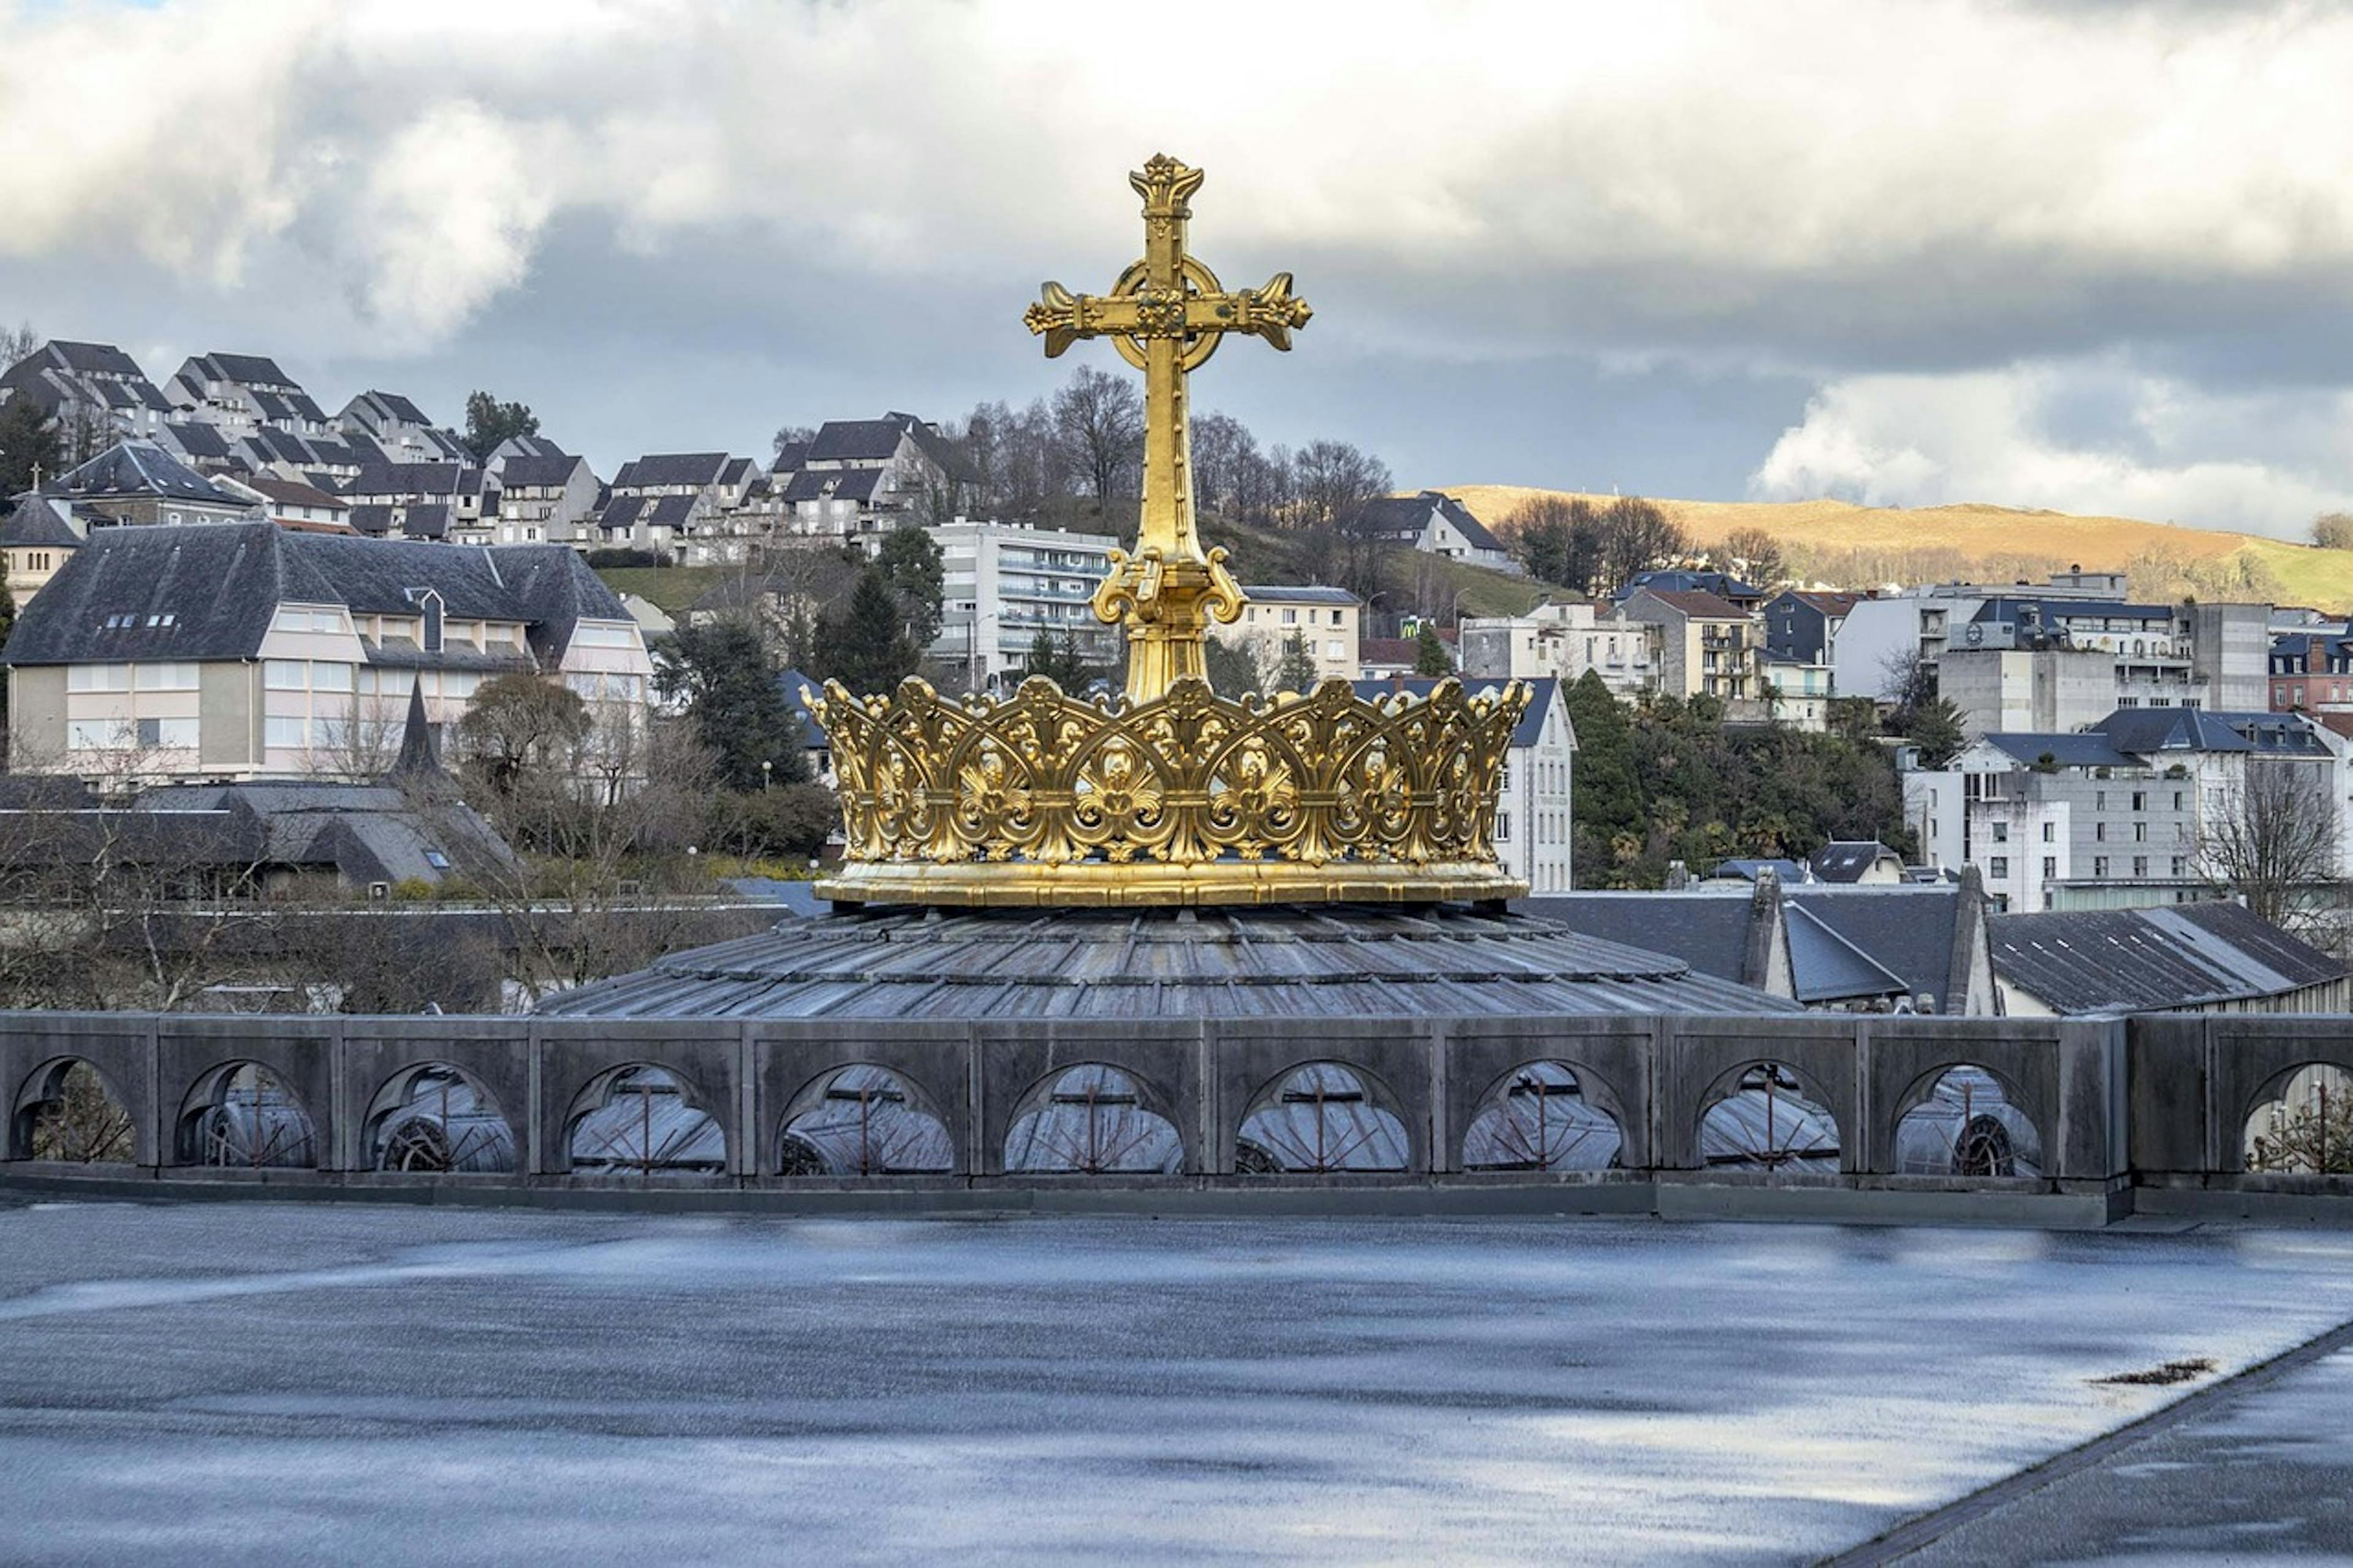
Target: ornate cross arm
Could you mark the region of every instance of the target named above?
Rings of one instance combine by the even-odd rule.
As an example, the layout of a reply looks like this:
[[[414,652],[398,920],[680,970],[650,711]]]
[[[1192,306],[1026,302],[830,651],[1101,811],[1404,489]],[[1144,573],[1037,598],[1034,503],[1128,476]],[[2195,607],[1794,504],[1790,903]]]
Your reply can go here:
[[[1259,289],[1226,292],[1199,263],[1187,266],[1187,282],[1208,281],[1205,291],[1156,290],[1134,280],[1141,268],[1132,268],[1109,296],[1076,295],[1056,281],[1043,284],[1040,301],[1027,308],[1023,321],[1029,331],[1043,337],[1047,357],[1058,357],[1076,341],[1103,336],[1136,340],[1205,340],[1212,348],[1217,338],[1230,331],[1261,337],[1279,350],[1289,351],[1292,331],[1304,326],[1314,314],[1310,306],[1293,293],[1293,275],[1282,271]]]

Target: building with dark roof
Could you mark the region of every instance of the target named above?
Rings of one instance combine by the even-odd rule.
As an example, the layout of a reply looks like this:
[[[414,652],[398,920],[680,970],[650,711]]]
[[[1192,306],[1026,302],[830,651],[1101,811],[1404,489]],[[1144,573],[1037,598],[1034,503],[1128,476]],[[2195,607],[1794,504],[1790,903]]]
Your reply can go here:
[[[144,778],[228,780],[313,775],[323,764],[392,751],[411,694],[420,691],[436,731],[454,723],[481,681],[513,671],[564,682],[597,710],[634,724],[649,702],[651,668],[640,632],[624,606],[574,552],[562,546],[463,547],[305,532],[259,523],[203,528],[99,530],[21,614],[7,646],[12,756],[88,775],[127,769]]]
[[[1997,908],[2013,913],[2199,901],[2212,895],[2201,846],[2237,806],[2251,768],[2299,769],[2337,815],[2333,828],[2341,846],[2353,827],[2346,808],[2348,743],[2303,715],[2166,708],[2118,710],[2081,733],[1989,733],[1964,750],[1943,770],[1906,767],[1902,773],[1908,823],[1919,836],[1927,863],[1943,868],[1977,867]]]
[[[1339,521],[1339,531],[1354,539],[1397,545],[1501,571],[1517,574],[1523,570],[1506,547],[1458,500],[1439,491],[1424,490],[1411,496],[1379,497],[1364,501]]]
[[[1247,649],[1262,670],[1277,670],[1294,637],[1312,662],[1316,679],[1357,679],[1361,673],[1360,653],[1362,601],[1347,589],[1323,585],[1250,584],[1243,586],[1244,604],[1240,620],[1214,633],[1223,642]]]
[[[1658,689],[1662,694],[1685,698],[1708,697],[1725,704],[1726,719],[1747,721],[1767,717],[1761,705],[1761,641],[1752,615],[1731,601],[1702,590],[1640,586],[1628,593],[1619,609],[1626,621],[1658,626],[1660,630],[1657,656]]]
[[[2342,1013],[2353,1006],[2353,978],[2345,963],[2263,920],[2235,901],[2203,901],[2158,908],[1997,915],[1989,921],[1993,964],[2005,1013],[2013,1016],[2168,1012]]]
[[[497,543],[560,542],[585,549],[600,542],[588,526],[596,509],[600,483],[585,458],[563,454],[525,454],[518,452],[494,458],[498,490]]]
[[[1876,839],[1864,841],[1830,841],[1810,858],[1809,869],[1813,879],[1825,883],[1850,885],[1891,885],[1905,881],[1905,868],[1900,856]]]
[[[1641,588],[1664,594],[1704,594],[1718,598],[1744,612],[1756,610],[1765,597],[1763,591],[1729,573],[1715,570],[1682,568],[1661,568],[1637,572],[1611,596],[1620,603]]]
[[[330,436],[333,432],[329,417],[310,395],[272,360],[263,356],[214,353],[189,357],[165,385],[163,392],[173,406],[195,420],[215,424],[239,437],[267,427],[301,437]]]
[[[13,605],[20,611],[84,542],[86,528],[75,526],[69,500],[29,494],[20,497],[0,522],[0,564],[5,564],[5,583]]]
[[[70,502],[78,511],[104,526],[196,524],[244,521],[258,515],[259,509],[250,500],[227,492],[153,442],[125,440],[79,467],[43,483],[41,494]]]
[[[120,438],[156,440],[173,406],[131,357],[114,345],[52,339],[0,374],[0,402],[21,396],[48,416],[69,461],[84,461]]]
[[[879,419],[826,422],[807,443],[788,443],[781,448],[766,477],[784,526],[797,534],[855,539],[871,552],[881,535],[908,519],[933,523],[961,516],[977,480],[967,461],[934,425],[913,415],[894,411]]]

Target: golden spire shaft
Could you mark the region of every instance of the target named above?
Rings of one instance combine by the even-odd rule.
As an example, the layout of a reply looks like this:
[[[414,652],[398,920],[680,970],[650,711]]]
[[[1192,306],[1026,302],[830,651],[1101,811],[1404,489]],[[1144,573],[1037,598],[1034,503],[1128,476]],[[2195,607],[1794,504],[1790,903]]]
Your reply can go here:
[[[1107,296],[1076,296],[1050,281],[1024,318],[1053,358],[1081,338],[1108,336],[1124,359],[1145,373],[1145,437],[1143,492],[1136,552],[1112,552],[1113,571],[1094,594],[1094,612],[1106,622],[1124,622],[1129,637],[1128,699],[1136,704],[1165,696],[1178,679],[1205,678],[1204,641],[1210,619],[1230,623],[1241,611],[1240,591],[1223,564],[1223,550],[1202,551],[1193,506],[1187,380],[1230,331],[1262,336],[1281,350],[1313,312],[1292,294],[1290,274],[1279,274],[1261,289],[1227,292],[1208,268],[1186,252],[1189,197],[1202,184],[1202,173],[1160,154],[1129,178],[1145,205],[1146,254],[1125,270]]]

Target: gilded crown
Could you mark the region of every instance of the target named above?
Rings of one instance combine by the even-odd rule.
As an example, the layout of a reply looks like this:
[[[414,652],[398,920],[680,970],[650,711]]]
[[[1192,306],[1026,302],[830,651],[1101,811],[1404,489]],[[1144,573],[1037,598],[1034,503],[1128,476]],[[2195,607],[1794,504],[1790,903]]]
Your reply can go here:
[[[831,683],[816,706],[833,747],[846,837],[845,863],[817,891],[833,900],[976,905],[1121,905],[1504,899],[1526,893],[1498,864],[1491,837],[1504,760],[1529,694],[1520,684],[1472,693],[1450,678],[1422,698],[1398,693],[1368,700],[1336,679],[1305,694],[1224,699],[1198,679],[1179,679],[1166,695],[1139,703],[1076,698],[1035,677],[1008,699],[944,697],[917,679],[886,697],[861,699]]]

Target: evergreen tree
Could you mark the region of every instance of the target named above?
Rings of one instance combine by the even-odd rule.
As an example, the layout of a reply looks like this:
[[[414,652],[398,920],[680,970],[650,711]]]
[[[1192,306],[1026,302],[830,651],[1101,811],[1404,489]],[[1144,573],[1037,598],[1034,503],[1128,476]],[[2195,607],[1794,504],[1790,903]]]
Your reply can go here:
[[[36,468],[46,480],[59,471],[60,442],[47,416],[27,396],[16,395],[0,405],[0,502],[33,488]]]
[[[911,642],[920,650],[928,647],[939,635],[944,600],[944,561],[938,543],[924,528],[903,524],[885,537],[875,563],[899,602],[902,625]]]
[[[1065,693],[1080,693],[1091,683],[1094,675],[1081,653],[1074,632],[1066,630],[1059,639],[1050,628],[1039,628],[1024,660],[1022,678],[1041,677],[1053,680]]]
[[[839,617],[828,617],[826,641],[831,650],[832,676],[855,693],[864,694],[889,693],[917,668],[921,655],[902,623],[899,600],[881,569],[871,567],[860,575],[845,610]]]
[[[718,783],[739,793],[806,781],[809,775],[797,719],[783,690],[778,668],[755,627],[737,620],[681,626],[670,646],[660,677],[666,693],[685,695],[699,740],[712,752]]]
[[[518,402],[501,402],[488,391],[477,390],[469,396],[466,408],[466,431],[460,441],[478,463],[486,462],[492,452],[510,438],[537,435],[541,422],[527,405]]]
[[[1630,727],[1627,711],[1595,670],[1590,670],[1566,688],[1561,697],[1577,742],[1572,764],[1575,846],[1572,859],[1578,883],[1589,887],[1610,885],[1607,876],[1620,836],[1638,833],[1642,825],[1643,800],[1632,768]]]
[[[1433,621],[1423,621],[1418,635],[1415,668],[1415,675],[1424,677],[1441,677],[1453,673],[1453,660]]]
[[[1260,689],[1261,679],[1257,662],[1248,648],[1234,647],[1215,637],[1205,638],[1205,673],[1214,691],[1220,696],[1231,699],[1239,698]]]
[[[1283,643],[1273,683],[1275,689],[1305,693],[1312,690],[1317,682],[1318,673],[1313,655],[1303,634],[1294,630]]]

